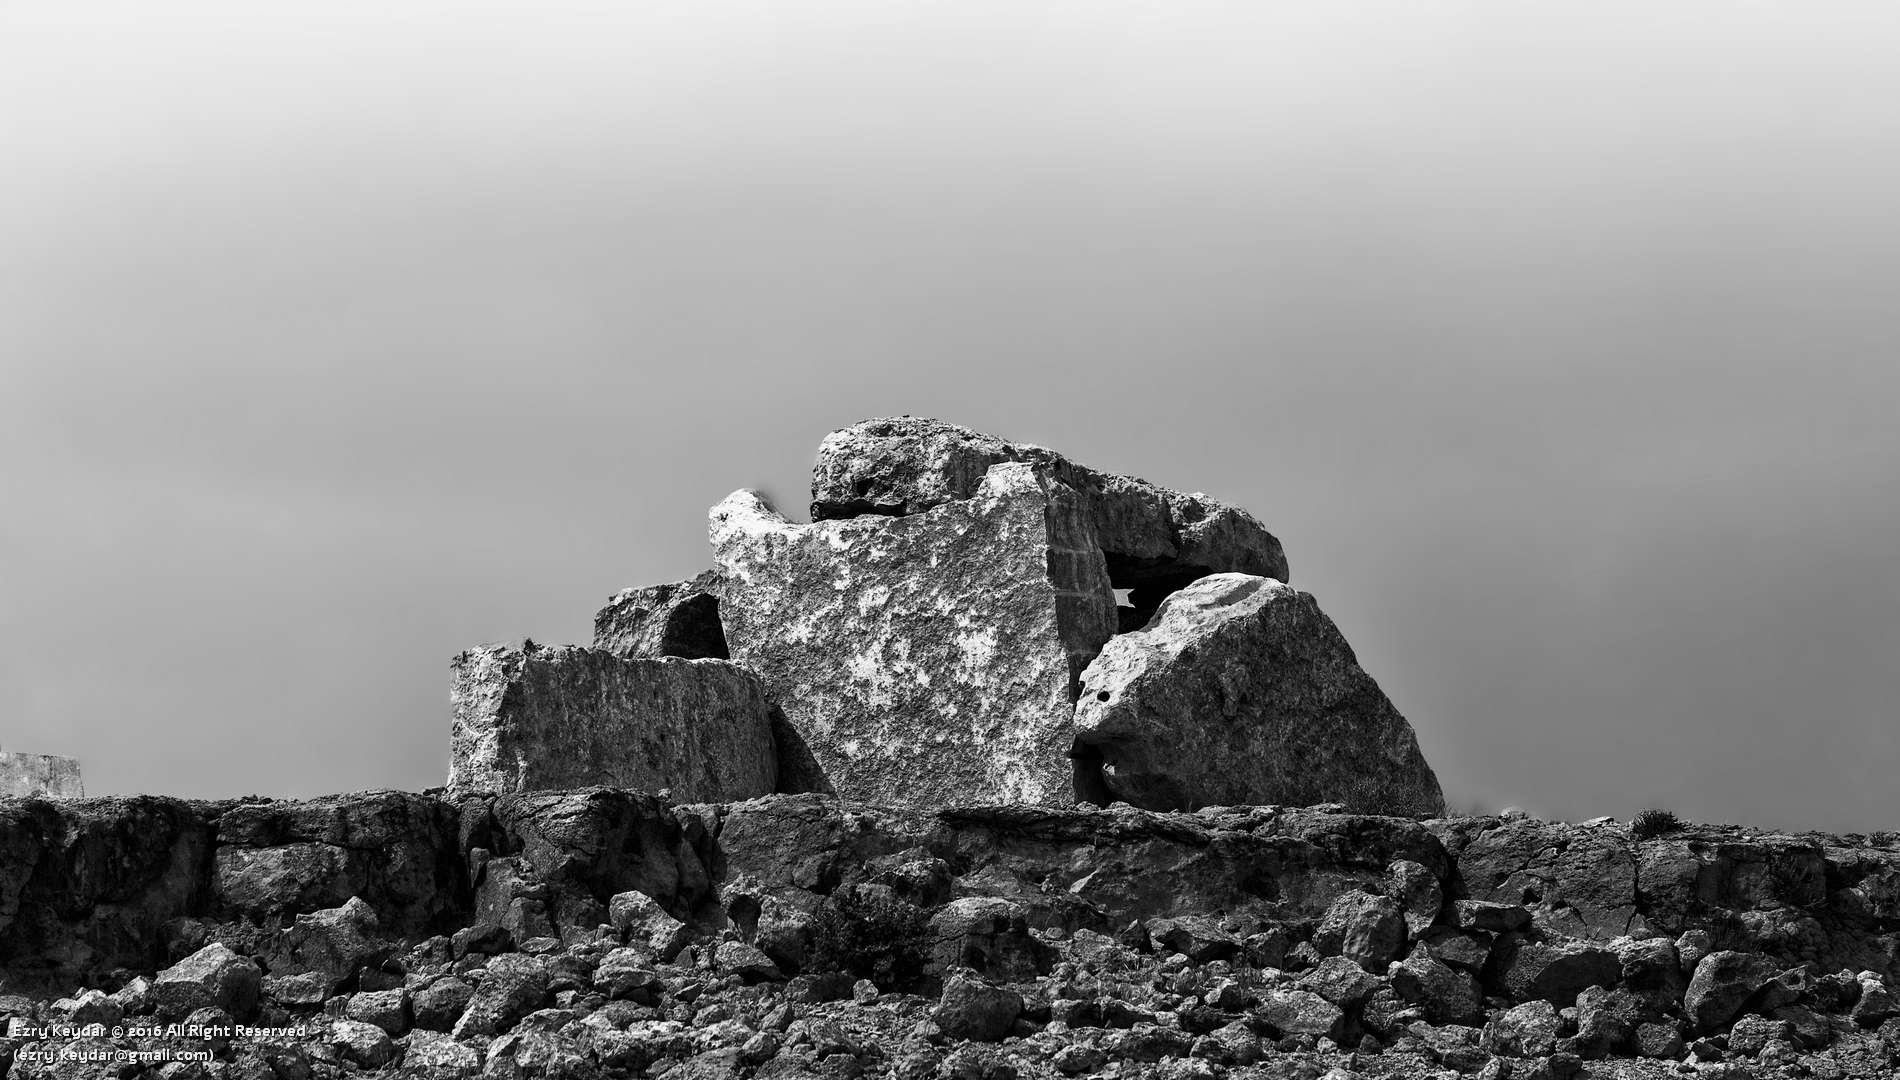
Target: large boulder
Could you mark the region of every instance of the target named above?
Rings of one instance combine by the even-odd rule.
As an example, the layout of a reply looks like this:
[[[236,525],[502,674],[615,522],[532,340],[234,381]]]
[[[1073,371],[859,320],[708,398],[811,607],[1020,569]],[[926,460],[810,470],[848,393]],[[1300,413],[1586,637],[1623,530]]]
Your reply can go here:
[[[1093,529],[1075,492],[1025,463],[1004,463],[991,468],[972,495],[902,517],[873,516],[792,525],[750,491],[734,493],[711,511],[711,537],[723,586],[725,631],[734,659],[757,672],[830,786],[847,799],[925,807],[978,803],[1072,804],[1075,800],[1072,713],[1080,672],[1115,630],[1115,601]]]
[[[778,784],[771,711],[758,678],[727,661],[672,658],[624,658],[604,650],[576,646],[544,647],[527,643],[521,648],[485,646],[461,653],[454,661],[450,788],[465,791],[516,792],[602,786],[671,791],[682,802],[736,800],[772,793]]]
[[[718,579],[709,571],[687,581],[627,589],[615,595],[595,617],[594,647],[628,658],[675,656],[690,659],[728,659],[729,653],[719,615]]]
[[[1267,577],[1219,573],[1201,579],[1168,597],[1144,629],[1114,637],[1084,672],[1075,723],[1078,747],[1101,762],[1103,782],[1113,797],[1150,809],[1182,809],[1213,805],[1342,803],[1352,811],[1399,815],[1443,815],[1445,803],[1436,777],[1419,750],[1413,729],[1359,664],[1350,646],[1310,595]]]
[[[811,517],[816,522],[868,514],[913,515],[948,502],[973,498],[991,466],[1008,462],[1032,463],[1077,493],[1117,588],[1134,589],[1134,606],[1145,614],[1166,592],[1212,572],[1241,572],[1289,580],[1287,561],[1279,541],[1250,513],[1199,493],[1185,494],[1137,478],[1096,471],[1039,445],[1014,443],[935,419],[908,416],[867,420],[827,435],[820,446],[813,472]]]

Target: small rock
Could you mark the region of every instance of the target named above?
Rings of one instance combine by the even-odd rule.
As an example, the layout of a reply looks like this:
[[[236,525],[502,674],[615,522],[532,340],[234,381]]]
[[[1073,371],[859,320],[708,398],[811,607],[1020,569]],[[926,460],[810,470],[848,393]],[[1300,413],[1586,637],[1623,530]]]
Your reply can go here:
[[[222,944],[214,942],[159,973],[152,987],[151,1000],[162,1019],[176,1019],[200,1008],[210,1007],[222,1009],[234,1017],[247,1019],[254,1013],[262,988],[262,972],[252,960],[237,954]]]
[[[1733,951],[1717,951],[1704,956],[1698,963],[1683,1000],[1684,1011],[1699,1031],[1706,1033],[1720,1031],[1732,1021],[1744,1002],[1777,975],[1778,968],[1767,958],[1758,954]]]
[[[946,1037],[989,1042],[999,1041],[1007,1034],[1023,1011],[1023,998],[1012,991],[994,986],[968,973],[955,972],[946,980],[940,1000],[932,1016]]]
[[[684,923],[668,914],[658,902],[644,893],[635,890],[614,894],[608,905],[609,921],[628,943],[646,945],[663,961],[671,961],[691,940],[690,930]]]
[[[1333,1036],[1341,1031],[1345,1012],[1339,1007],[1313,991],[1295,989],[1271,989],[1263,994],[1256,1014],[1271,1027],[1285,1034],[1304,1034],[1316,1036]]]
[[[756,946],[739,941],[729,941],[719,945],[714,954],[715,969],[723,974],[736,974],[750,982],[769,981],[773,982],[782,981],[784,977],[777,965]]]
[[[398,1036],[407,1031],[410,1025],[410,1005],[408,991],[400,989],[355,993],[350,998],[344,1014],[348,1019],[377,1026],[392,1036]]]
[[[363,1068],[379,1068],[395,1058],[396,1046],[384,1029],[372,1024],[344,1019],[335,1021],[331,1027],[329,1043],[345,1061]]]
[[[1537,999],[1520,1004],[1495,1017],[1485,1029],[1484,1046],[1494,1053],[1523,1058],[1544,1057],[1554,1052],[1559,1034],[1559,1020],[1555,1009],[1547,1000]]]

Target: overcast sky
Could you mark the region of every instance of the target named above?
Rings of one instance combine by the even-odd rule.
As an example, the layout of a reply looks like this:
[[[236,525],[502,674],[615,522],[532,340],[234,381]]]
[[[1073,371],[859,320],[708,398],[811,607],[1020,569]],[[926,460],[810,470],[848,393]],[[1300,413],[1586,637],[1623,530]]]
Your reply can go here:
[[[594,611],[619,587],[683,578],[706,566],[705,509],[736,487],[761,487],[801,517],[812,451],[825,432],[869,415],[932,414],[1250,507],[1284,540],[1296,584],[1316,595],[1417,732],[1453,806],[1581,818],[1665,805],[1694,820],[1862,831],[1900,826],[1900,211],[1900,8],[1890,3],[1590,2],[1537,3],[693,2],[653,4],[7,0],[0,21],[0,747],[80,756],[91,792],[293,795],[440,784],[446,772],[449,656],[478,641],[587,641]]]

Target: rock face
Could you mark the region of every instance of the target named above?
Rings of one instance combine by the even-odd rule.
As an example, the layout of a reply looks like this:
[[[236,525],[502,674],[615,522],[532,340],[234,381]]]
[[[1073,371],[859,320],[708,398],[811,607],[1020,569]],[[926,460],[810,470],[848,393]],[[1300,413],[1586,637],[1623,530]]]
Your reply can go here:
[[[735,660],[756,671],[830,785],[844,797],[897,805],[942,806],[963,803],[1073,803],[1072,714],[1079,673],[1115,630],[1115,603],[1101,551],[1079,495],[1026,463],[1007,462],[991,467],[966,499],[946,502],[903,517],[873,516],[791,525],[751,492],[738,492],[712,509],[711,536],[723,588],[725,632]]]
[[[729,659],[729,652],[720,620],[716,575],[707,572],[687,581],[627,589],[615,595],[595,617],[594,647],[628,658],[675,656],[690,659]]]
[[[29,754],[0,751],[0,796],[16,796],[50,798],[84,798],[84,792],[79,763],[73,758],[51,755]]]
[[[1236,574],[1207,576],[1168,597],[1145,628],[1115,637],[1084,673],[1076,719],[1077,743],[1100,758],[1102,781],[1113,797],[1154,810],[1222,805],[1342,803],[1358,812],[1439,815],[1444,811],[1443,793],[1408,724],[1358,663],[1349,645],[1309,595],[1270,578]]]
[[[1280,543],[1252,514],[1201,494],[1185,494],[1136,478],[1093,470],[1044,447],[1010,442],[944,421],[917,417],[870,419],[832,433],[821,443],[813,474],[811,517],[816,522],[868,514],[907,515],[974,496],[991,466],[1006,462],[1030,463],[1076,492],[1095,533],[1115,587],[1131,589],[1136,626],[1166,593],[1208,573],[1239,572],[1289,580],[1289,568]]]
[[[666,658],[628,659],[585,647],[536,647],[484,647],[465,651],[454,660],[450,787],[459,790],[515,792],[601,785],[672,791],[680,799],[700,801],[742,799],[775,791],[778,777],[770,709],[758,680],[746,670],[725,661]]]

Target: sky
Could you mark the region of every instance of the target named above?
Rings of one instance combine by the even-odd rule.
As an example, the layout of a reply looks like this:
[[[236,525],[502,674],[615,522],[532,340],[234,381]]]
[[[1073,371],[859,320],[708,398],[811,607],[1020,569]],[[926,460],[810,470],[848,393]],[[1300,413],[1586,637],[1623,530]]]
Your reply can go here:
[[[1900,827],[1900,313],[1900,8],[1886,2],[1176,3],[834,0],[625,4],[296,0],[215,4],[8,0],[0,25],[0,747],[80,757],[89,792],[292,796],[441,784],[447,767],[449,657],[481,641],[588,641],[593,613],[618,588],[688,577],[708,565],[705,510],[735,488],[756,487],[802,517],[812,453],[825,432],[873,415],[931,414],[1250,508],[1285,542],[1295,585],[1314,593],[1415,730],[1455,809],[1579,819],[1664,806],[1691,820],[1855,832]]]

